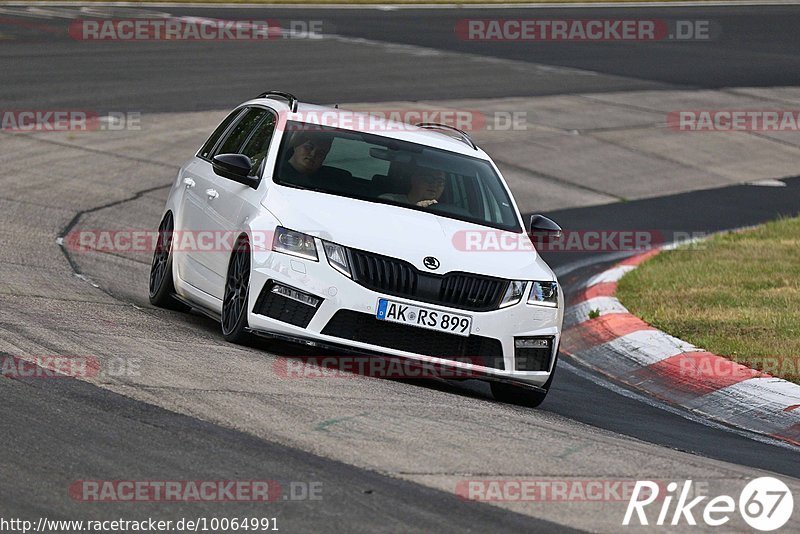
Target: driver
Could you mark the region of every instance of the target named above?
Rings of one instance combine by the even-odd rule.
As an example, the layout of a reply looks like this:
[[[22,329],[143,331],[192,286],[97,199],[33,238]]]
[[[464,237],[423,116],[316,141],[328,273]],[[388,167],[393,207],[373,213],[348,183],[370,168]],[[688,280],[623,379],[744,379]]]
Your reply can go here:
[[[288,182],[303,185],[307,185],[319,178],[318,173],[332,145],[332,136],[319,132],[298,132],[290,139],[290,146],[292,150],[292,155],[281,168],[281,177]]]

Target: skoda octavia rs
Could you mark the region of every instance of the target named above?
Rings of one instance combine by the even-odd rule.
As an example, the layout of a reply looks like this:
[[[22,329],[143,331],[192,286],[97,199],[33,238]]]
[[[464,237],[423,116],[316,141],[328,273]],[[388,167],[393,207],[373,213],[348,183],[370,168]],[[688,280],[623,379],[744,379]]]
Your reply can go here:
[[[463,132],[441,124],[410,125],[298,102],[291,94],[271,91],[241,105],[226,117],[194,156],[181,167],[166,204],[150,274],[149,294],[152,305],[176,309],[189,306],[220,320],[225,339],[237,343],[254,334],[358,353],[412,359],[414,365],[469,370],[469,376],[488,381],[496,399],[532,406],[543,402],[555,370],[563,317],[563,294],[554,274],[534,249],[528,234],[559,234],[559,226],[538,214],[524,221],[496,164]]]

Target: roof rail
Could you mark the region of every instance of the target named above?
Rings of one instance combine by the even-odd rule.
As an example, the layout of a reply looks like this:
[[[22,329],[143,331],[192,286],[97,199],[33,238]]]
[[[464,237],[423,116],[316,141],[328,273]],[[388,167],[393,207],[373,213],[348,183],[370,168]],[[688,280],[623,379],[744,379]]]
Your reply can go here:
[[[262,98],[279,97],[285,99],[290,107],[292,112],[297,112],[298,99],[292,94],[287,92],[279,91],[266,91],[258,96],[257,98]]]
[[[438,130],[443,130],[458,134],[457,136],[450,136],[463,142],[472,148],[478,151],[478,148],[469,136],[463,131],[457,128],[445,124],[435,123],[418,123],[414,126],[425,129]]]

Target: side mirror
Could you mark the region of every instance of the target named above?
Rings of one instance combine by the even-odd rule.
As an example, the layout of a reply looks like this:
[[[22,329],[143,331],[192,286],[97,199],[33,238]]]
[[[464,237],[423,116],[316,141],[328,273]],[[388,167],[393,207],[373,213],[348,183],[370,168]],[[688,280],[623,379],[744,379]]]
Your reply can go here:
[[[249,175],[252,167],[252,162],[248,156],[241,154],[222,154],[214,157],[212,161],[213,170],[217,175],[237,182],[255,189],[257,188],[260,181],[257,177]]]
[[[531,236],[536,236],[557,239],[561,238],[562,234],[562,228],[552,220],[542,215],[536,214],[531,216],[529,229]]]

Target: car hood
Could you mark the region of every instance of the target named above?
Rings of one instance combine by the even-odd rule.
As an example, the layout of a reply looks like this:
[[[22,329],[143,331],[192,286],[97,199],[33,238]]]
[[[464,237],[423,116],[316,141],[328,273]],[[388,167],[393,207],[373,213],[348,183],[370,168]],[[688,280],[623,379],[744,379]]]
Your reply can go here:
[[[411,209],[359,200],[318,192],[275,185],[270,188],[262,203],[286,228],[309,234],[343,245],[407,261],[422,271],[443,274],[453,271],[466,272],[517,280],[555,280],[553,273],[532,247],[526,235],[491,228]],[[431,255],[440,261],[440,267],[435,270],[427,269],[422,260]]]

